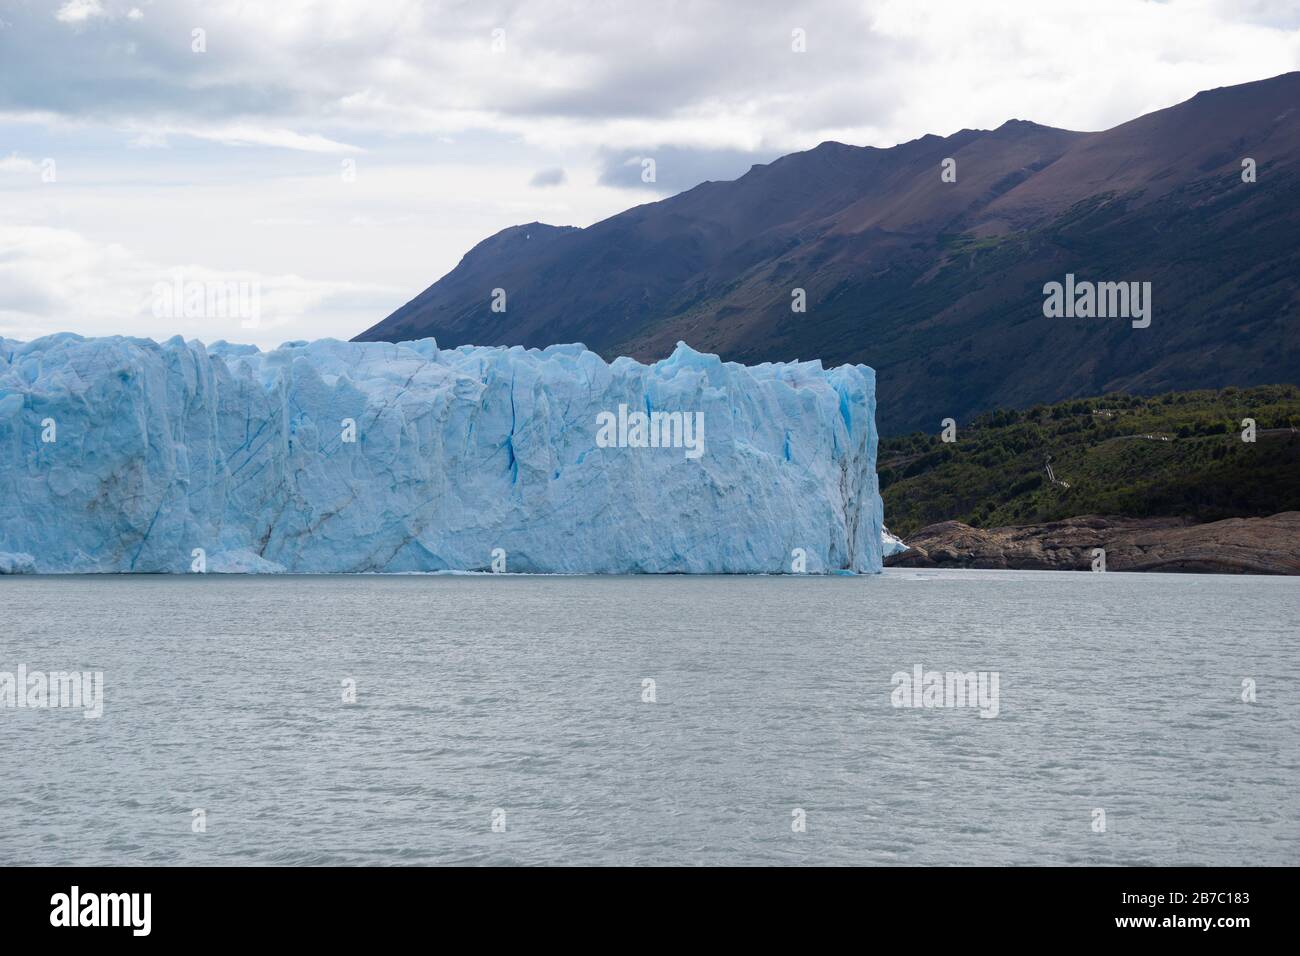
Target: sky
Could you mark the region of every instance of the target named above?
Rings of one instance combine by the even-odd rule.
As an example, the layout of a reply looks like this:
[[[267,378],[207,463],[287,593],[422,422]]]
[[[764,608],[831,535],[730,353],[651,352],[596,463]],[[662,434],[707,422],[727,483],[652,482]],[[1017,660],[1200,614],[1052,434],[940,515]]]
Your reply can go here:
[[[288,340],[351,337],[380,320],[454,267],[473,245],[506,226],[535,221],[582,226],[708,180],[735,179],[752,165],[829,140],[880,147],[966,128],[995,128],[1011,117],[1077,130],[1104,129],[1206,90],[1300,70],[1300,0],[1020,0],[635,2],[417,2],[405,0],[0,0],[0,337],[27,340],[60,331],[249,342],[268,349]],[[244,291],[227,309],[209,295],[215,286]],[[642,181],[646,158],[654,159],[655,181]]]

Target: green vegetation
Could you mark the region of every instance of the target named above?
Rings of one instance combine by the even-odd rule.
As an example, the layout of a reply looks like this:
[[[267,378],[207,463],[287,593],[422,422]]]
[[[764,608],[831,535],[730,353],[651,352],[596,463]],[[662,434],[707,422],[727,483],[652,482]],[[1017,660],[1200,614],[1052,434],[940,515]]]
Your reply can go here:
[[[904,537],[936,521],[955,519],[980,528],[1032,524],[1079,515],[1184,516],[1203,522],[1238,516],[1262,516],[1300,508],[1300,431],[1300,388],[1280,385],[1250,388],[1176,392],[1153,396],[1118,394],[984,414],[969,423],[958,423],[955,442],[944,443],[938,434],[917,433],[880,440],[878,468],[888,527]],[[1253,444],[1242,441],[1242,419],[1254,418],[1258,437]],[[1047,473],[1048,456],[1056,482]]]

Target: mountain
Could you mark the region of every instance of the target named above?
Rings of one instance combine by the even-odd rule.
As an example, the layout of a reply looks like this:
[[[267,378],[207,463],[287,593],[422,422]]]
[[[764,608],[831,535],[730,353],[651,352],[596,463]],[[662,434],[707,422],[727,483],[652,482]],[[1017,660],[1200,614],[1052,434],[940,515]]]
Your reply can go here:
[[[828,143],[753,168],[734,182],[707,182],[663,201],[641,205],[583,229],[533,223],[504,230],[471,249],[454,270],[357,339],[397,341],[434,335],[441,346],[581,342],[608,358],[626,354],[644,361],[668,355],[677,341],[745,363],[820,358],[825,364],[864,363],[877,369],[880,431],[937,430],[943,417],[963,422],[981,411],[1098,394],[1299,382],[1300,230],[1300,72],[1209,92],[1106,131],[1082,134],[1013,119],[994,130],[963,130],[948,137],[928,136],[887,149]],[[1046,318],[1043,286],[1070,273],[1089,282],[1151,282],[1152,322],[1137,329],[1126,319]],[[491,312],[492,289],[506,289],[506,312]],[[806,290],[807,312],[792,312],[792,289]],[[956,182],[941,181],[941,163],[955,159]],[[1257,182],[1243,182],[1242,159],[1255,161]]]

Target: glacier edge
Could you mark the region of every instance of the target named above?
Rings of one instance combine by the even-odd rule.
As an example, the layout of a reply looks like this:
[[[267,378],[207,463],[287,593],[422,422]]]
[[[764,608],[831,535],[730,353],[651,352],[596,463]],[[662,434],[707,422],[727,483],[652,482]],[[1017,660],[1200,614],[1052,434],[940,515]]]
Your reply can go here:
[[[783,573],[878,572],[882,554],[881,504],[876,476],[875,372],[863,365],[824,369],[819,361],[739,365],[679,345],[669,357],[647,366],[626,357],[608,363],[582,346],[439,348],[433,339],[401,343],[294,342],[264,353],[251,346],[117,337],[90,339],[65,333],[25,343],[0,338],[0,552],[32,556],[36,572],[392,572],[493,570],[552,573]],[[703,454],[692,460],[678,447],[599,447],[596,416],[624,405],[633,412],[702,414]]]

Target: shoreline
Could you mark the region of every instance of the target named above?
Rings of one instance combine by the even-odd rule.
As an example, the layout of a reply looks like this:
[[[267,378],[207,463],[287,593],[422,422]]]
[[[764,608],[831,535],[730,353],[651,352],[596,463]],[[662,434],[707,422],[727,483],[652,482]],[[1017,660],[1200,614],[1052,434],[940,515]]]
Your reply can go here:
[[[1088,571],[1099,570],[1165,573],[1213,573],[1300,576],[1300,512],[1287,511],[1267,517],[1233,518],[1198,524],[1179,517],[1144,518],[1086,515],[1043,524],[980,529],[952,520],[927,526],[909,537],[906,551],[884,557],[884,567]]]

